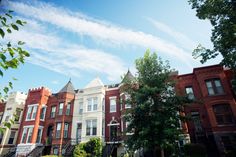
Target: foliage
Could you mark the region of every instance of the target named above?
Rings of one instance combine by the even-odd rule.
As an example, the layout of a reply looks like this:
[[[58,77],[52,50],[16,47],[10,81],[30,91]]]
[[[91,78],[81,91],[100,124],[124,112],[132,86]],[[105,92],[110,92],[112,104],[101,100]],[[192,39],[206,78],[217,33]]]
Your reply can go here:
[[[160,148],[163,150],[170,147],[175,147],[182,129],[179,129],[180,120],[184,120],[185,117],[181,114],[177,114],[183,111],[183,104],[187,103],[188,101],[186,97],[181,97],[176,95],[174,91],[174,82],[170,80],[170,75],[172,71],[169,66],[168,62],[163,62],[161,58],[157,58],[157,53],[150,54],[148,50],[144,56],[145,57],[136,60],[136,65],[137,73],[136,77],[132,80],[127,80],[126,79],[121,91],[129,95],[128,103],[132,104],[132,108],[126,113],[125,117],[126,121],[129,121],[130,123],[126,131],[132,133],[128,138],[126,142],[127,145],[130,150],[137,150],[141,148],[152,151]]]
[[[100,138],[92,138],[86,143],[81,143],[78,145],[76,147],[73,153],[73,156],[76,157],[100,157],[102,153],[102,143]]]
[[[47,155],[45,156],[41,156],[44,157],[59,157],[56,155]]]
[[[200,144],[195,144],[191,143],[193,144],[188,144],[184,145],[184,152],[187,157],[206,157],[207,155],[206,149],[204,145]]]
[[[4,77],[4,71],[8,70],[9,69],[16,69],[20,66],[19,65],[24,63],[25,59],[25,57],[29,57],[29,53],[25,50],[22,49],[22,45],[25,43],[21,41],[19,41],[15,44],[10,42],[5,41],[4,38],[6,35],[11,33],[15,30],[16,31],[18,31],[20,26],[23,26],[27,23],[18,19],[16,20],[13,18],[12,11],[8,11],[5,13],[0,15],[0,37],[1,41],[0,48],[0,76]],[[13,88],[13,85],[11,81],[9,81],[7,86],[0,87],[2,90],[0,88],[0,101],[2,101],[4,96],[6,96],[9,90]],[[4,122],[4,126],[8,128],[10,128],[14,121],[12,118],[9,122]],[[0,127],[0,132],[4,132],[5,128]],[[14,77],[13,80],[15,80]]]
[[[208,60],[212,58],[214,58],[220,54],[223,56],[223,61],[222,59],[221,64],[234,70],[235,79],[236,77],[236,0],[189,0],[189,2],[192,7],[192,9],[196,9],[197,14],[196,14],[199,19],[204,19],[210,20],[212,27],[213,25],[211,40],[213,44],[213,49],[208,49],[200,45],[194,50],[193,55],[196,57],[202,57],[201,62],[204,63]],[[235,81],[233,85],[236,90],[236,83]]]

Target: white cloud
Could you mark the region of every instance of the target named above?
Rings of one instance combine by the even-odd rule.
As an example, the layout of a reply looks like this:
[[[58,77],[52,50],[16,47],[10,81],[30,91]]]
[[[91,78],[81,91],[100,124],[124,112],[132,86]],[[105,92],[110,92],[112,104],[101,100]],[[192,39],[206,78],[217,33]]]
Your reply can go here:
[[[170,36],[175,39],[177,43],[179,43],[182,47],[187,49],[188,50],[192,51],[197,45],[198,44],[189,38],[189,37],[182,33],[175,30],[169,26],[159,21],[155,20],[151,18],[147,18],[147,20],[151,22],[158,30],[162,31]]]
[[[31,18],[52,24],[64,29],[64,30],[76,33],[79,35],[84,35],[88,36],[97,40],[104,40],[109,44],[113,43],[121,45],[134,45],[146,48],[154,49],[154,50],[162,53],[166,53],[174,58],[177,58],[190,67],[193,60],[191,55],[175,45],[153,35],[120,27],[98,20],[94,20],[83,15],[79,13],[73,13],[63,8],[56,7],[46,3],[35,1],[36,2],[30,5],[25,3],[17,2],[9,2],[9,7],[14,10],[18,13]]]

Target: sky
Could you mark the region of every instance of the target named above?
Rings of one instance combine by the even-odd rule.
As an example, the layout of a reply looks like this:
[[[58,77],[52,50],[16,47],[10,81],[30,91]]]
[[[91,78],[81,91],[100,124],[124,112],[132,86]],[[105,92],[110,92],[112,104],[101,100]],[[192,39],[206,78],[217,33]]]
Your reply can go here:
[[[20,27],[20,31],[15,31],[5,37],[3,42],[10,41],[14,43],[20,40],[27,43],[23,46],[30,54],[25,64],[20,66],[17,70],[7,70],[0,82],[1,87],[14,77],[18,80],[13,82],[14,91],[18,91],[27,92],[29,88],[34,88],[44,86],[52,90],[53,93],[57,92],[71,79],[73,84],[76,89],[84,88],[90,81],[97,77],[101,79],[104,84],[109,84],[118,83],[129,68],[134,75],[136,73],[135,66],[135,60],[143,56],[147,49],[155,53],[164,60],[168,60],[172,68],[179,71],[179,74],[191,73],[194,67],[216,64],[220,62],[220,58],[210,61],[206,64],[202,65],[199,60],[192,57],[192,51],[199,43],[207,47],[213,47],[210,40],[211,32],[211,26],[209,21],[199,20],[196,16],[195,10],[192,10],[187,0],[118,0],[24,0],[3,0],[0,9],[8,9],[13,10],[16,18],[23,20],[27,22],[26,26]]]

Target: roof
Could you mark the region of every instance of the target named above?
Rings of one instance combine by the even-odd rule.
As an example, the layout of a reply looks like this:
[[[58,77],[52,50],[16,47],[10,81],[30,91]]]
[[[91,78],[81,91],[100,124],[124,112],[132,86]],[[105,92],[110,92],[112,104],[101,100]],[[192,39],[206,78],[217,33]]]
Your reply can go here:
[[[133,80],[134,78],[134,77],[130,71],[129,69],[128,71],[124,77],[122,81],[123,84],[124,80]]]
[[[94,79],[85,86],[85,88],[89,88],[101,86],[104,86],[103,82],[101,81],[99,77],[97,77]]]
[[[75,91],[72,83],[70,79],[67,84],[58,92],[61,93],[71,93],[75,94]]]

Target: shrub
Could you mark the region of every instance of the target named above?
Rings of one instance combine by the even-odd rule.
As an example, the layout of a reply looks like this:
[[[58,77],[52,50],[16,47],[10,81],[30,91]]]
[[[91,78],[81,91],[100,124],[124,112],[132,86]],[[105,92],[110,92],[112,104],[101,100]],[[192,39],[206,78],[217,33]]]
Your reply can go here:
[[[186,156],[187,157],[206,157],[207,155],[205,146],[201,144],[187,144],[185,145],[184,146],[184,152]]]
[[[92,138],[86,143],[81,143],[75,147],[73,154],[74,157],[100,157],[102,153],[102,143],[100,138]]]

